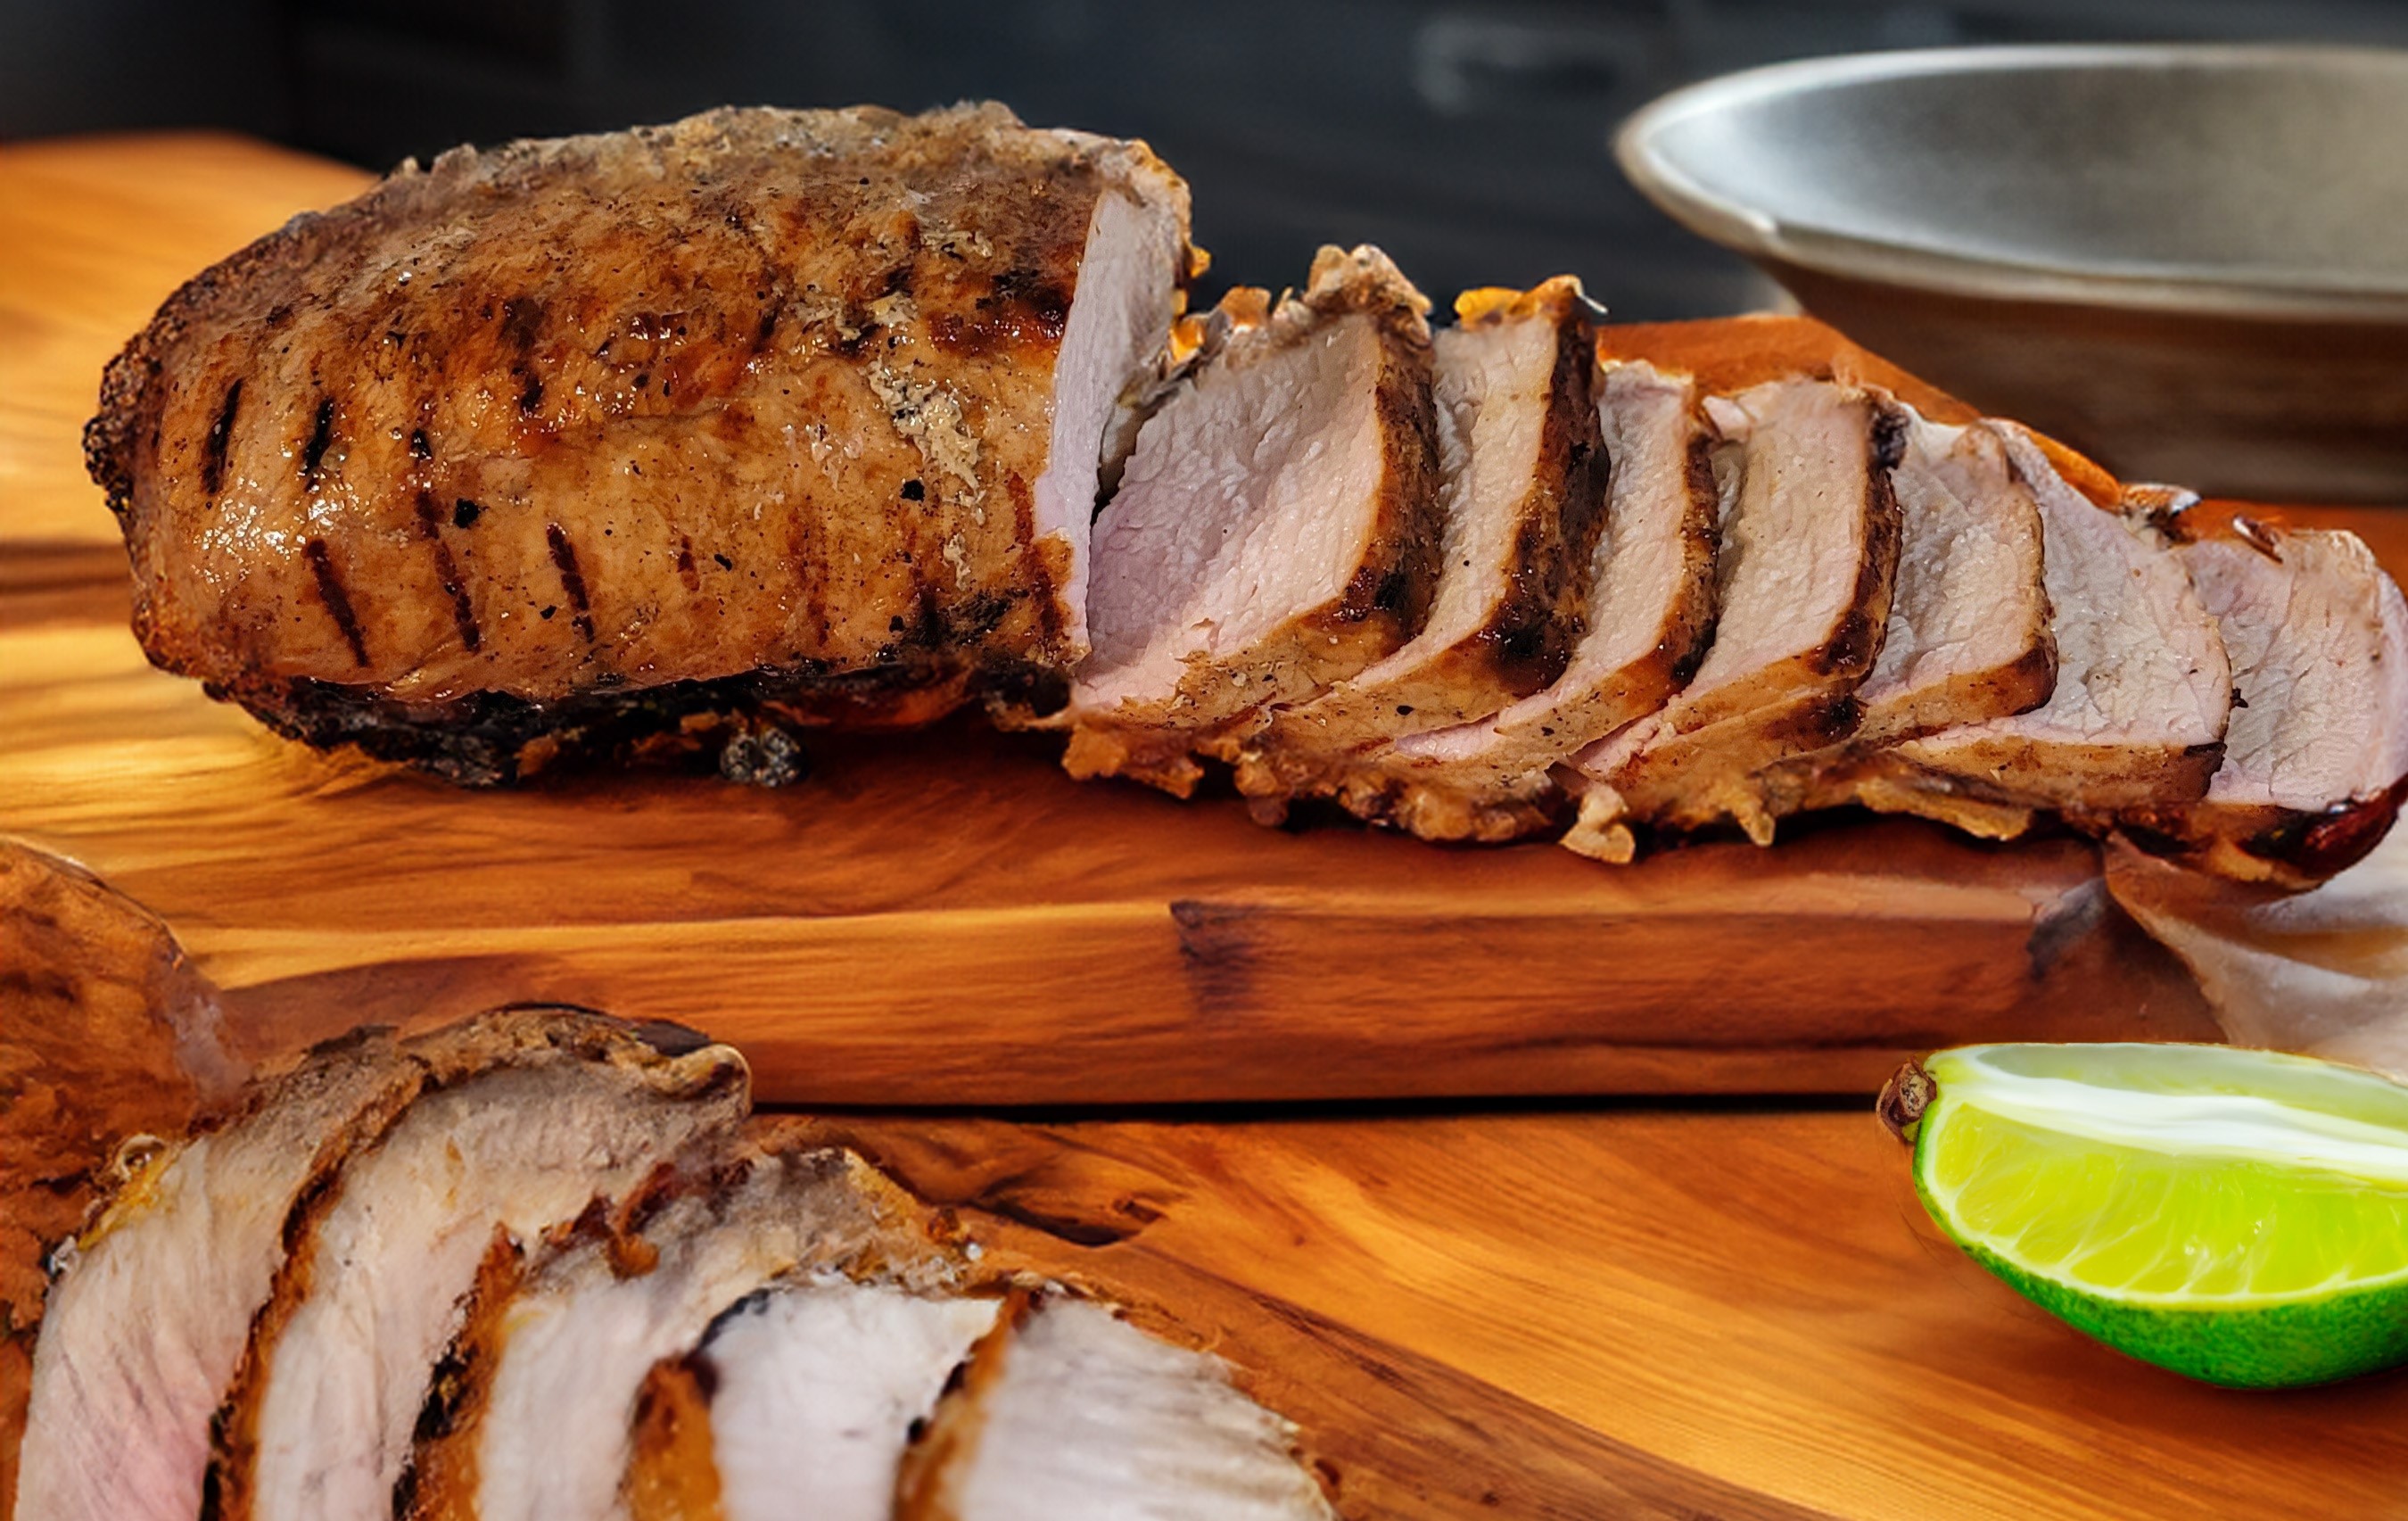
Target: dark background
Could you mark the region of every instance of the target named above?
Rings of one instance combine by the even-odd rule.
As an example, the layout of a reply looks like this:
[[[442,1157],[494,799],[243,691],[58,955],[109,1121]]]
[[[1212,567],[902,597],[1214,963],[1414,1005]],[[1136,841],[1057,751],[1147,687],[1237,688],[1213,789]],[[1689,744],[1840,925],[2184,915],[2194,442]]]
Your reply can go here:
[[[1317,243],[1379,241],[1441,300],[1465,284],[1522,284],[1570,269],[1625,319],[1715,313],[1764,304],[1770,287],[1650,210],[1622,180],[1607,151],[1615,123],[1673,85],[1753,65],[1818,53],[1977,42],[2298,37],[2408,44],[2408,0],[1971,0],[1929,5],[1858,0],[1589,0],[1581,4],[1244,0],[1154,4],[1088,0],[710,0],[695,5],[587,0],[0,0],[0,138],[93,130],[211,125],[245,130],[378,169],[456,143],[626,125],[726,102],[918,107],[977,95],[1007,100],[1028,121],[1147,137],[1196,187],[1197,239],[1216,253],[1215,280],[1278,285],[1298,280]]]

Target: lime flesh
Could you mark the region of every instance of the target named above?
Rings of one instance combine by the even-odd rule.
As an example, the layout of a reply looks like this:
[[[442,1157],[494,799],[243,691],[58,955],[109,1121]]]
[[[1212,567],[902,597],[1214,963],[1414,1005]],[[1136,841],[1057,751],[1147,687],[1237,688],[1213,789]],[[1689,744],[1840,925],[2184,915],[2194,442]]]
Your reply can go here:
[[[1942,1052],[1923,1065],[1936,1087],[1915,1131],[1914,1182],[1929,1214],[1971,1256],[2035,1303],[2118,1350],[2191,1377],[2236,1387],[2282,1387],[2331,1381],[2408,1360],[2408,1088],[2354,1069],[2278,1054],[2213,1045],[1989,1045]]]

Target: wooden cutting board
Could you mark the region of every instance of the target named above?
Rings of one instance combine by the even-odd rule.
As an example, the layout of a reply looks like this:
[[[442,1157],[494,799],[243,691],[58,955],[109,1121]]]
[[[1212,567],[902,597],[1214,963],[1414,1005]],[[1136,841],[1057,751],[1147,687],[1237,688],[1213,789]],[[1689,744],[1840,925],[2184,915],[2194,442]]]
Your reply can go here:
[[[894,1012],[884,1090],[908,1097],[1011,1086],[1067,1026],[1028,988],[944,981],[945,935],[988,913],[986,943],[1043,969],[1035,989],[1111,1015],[1082,1058],[1053,1057],[1054,1097],[1209,1092],[1235,1052],[1264,1092],[1321,1087],[1319,1050],[1284,1075],[1242,1044],[1279,1027],[1276,1006],[1139,1002],[1140,972],[1236,994],[1273,958],[1190,962],[1158,873],[1177,868],[1180,901],[1264,900],[1276,926],[1318,904],[1381,899],[1406,882],[1473,927],[1388,940],[1405,965],[1372,968],[1400,1002],[1352,1007],[1354,1079],[1443,1090],[1436,1054],[1554,1089],[1627,1063],[1604,1012],[1559,1009],[1555,1045],[1423,1026],[1475,993],[1491,1023],[1523,1017],[1490,980],[1531,976],[1476,938],[1482,908],[1614,890],[1547,851],[1455,854],[1337,832],[1293,839],[1256,832],[1226,803],[1194,809],[1053,779],[1045,756],[968,735],[830,760],[815,792],[762,796],[663,779],[496,798],[462,797],[280,747],[179,682],[147,672],[125,635],[112,528],[81,478],[73,438],[99,363],[176,280],[293,209],[348,193],[352,173],[226,138],[150,138],[0,149],[0,826],[75,851],[164,911],[233,994],[254,1052],[491,973],[494,935],[557,979],[613,950],[595,992],[693,1010],[742,998],[794,1031],[772,1062],[797,1092],[845,1087],[888,979],[936,990]],[[1896,1146],[1862,1112],[1711,1103],[1678,1112],[1618,1100],[1584,1110],[1044,1124],[919,1114],[823,1120],[933,1198],[978,1212],[1004,1250],[1172,1315],[1216,1341],[1265,1398],[1299,1417],[1351,1516],[1770,1521],[2200,1517],[2287,1521],[2408,1515],[2408,1379],[2263,1397],[2198,1387],[2098,1351],[1985,1278],[1922,1220]],[[1555,974],[1614,991],[1684,974],[1710,984],[1645,1069],[1689,1083],[1743,1055],[1769,1085],[1802,1086],[1757,1040],[1770,1000],[1733,998],[1733,955],[1841,985],[1815,963],[1851,955],[1868,1004],[1915,969],[1869,956],[1866,938],[1800,939],[1792,905],[1818,881],[1828,907],[1913,903],[1918,879],[1935,901],[1999,904],[2037,879],[2076,900],[2042,946],[2084,941],[2086,863],[2059,849],[2051,872],[1910,829],[1811,841],[1734,866],[1653,867],[1612,882],[1721,882],[1697,921],[1708,971],[1684,971],[1647,949],[1582,953]],[[1065,886],[1169,936],[1171,964],[1097,964],[1036,933]],[[688,934],[772,949],[879,925],[884,954],[788,987]],[[969,834],[959,810],[994,764],[1026,793]],[[1305,950],[1272,986],[1312,1009],[1347,1011]],[[1015,1046],[956,1055],[912,1031],[939,1015],[978,1041],[1034,1023]],[[2089,978],[2073,978],[2060,1027],[2106,1029]],[[824,861],[896,838],[952,851],[932,860],[884,848],[824,879]],[[1877,1066],[1872,1049],[1794,1057],[1818,1072]],[[1714,914],[1755,913],[1759,950],[1712,927]],[[1962,1000],[1919,1014],[1937,1040]],[[2378,545],[2408,565],[2408,534]]]
[[[83,861],[164,915],[230,996],[237,1026],[262,1050],[322,1032],[327,1018],[435,1019],[509,997],[571,1000],[697,1025],[745,1046],[771,1099],[840,1104],[1066,1104],[1568,1093],[1869,1091],[1903,1057],[1949,1042],[2000,1039],[2213,1039],[2214,1027],[2189,978],[2107,902],[2091,846],[2063,838],[1999,850],[1908,821],[1804,825],[1776,850],[1707,844],[1615,870],[1543,844],[1448,851],[1332,824],[1291,833],[1257,828],[1230,796],[1182,805],[1125,785],[1074,785],[1054,767],[1054,742],[954,724],[927,734],[826,744],[808,783],[772,793],[662,773],[476,794],[280,742],[189,682],[150,671],[130,636],[116,529],[80,470],[75,437],[104,360],[177,281],[298,208],[341,197],[362,176],[232,138],[174,137],[10,147],[0,162],[0,830]]]

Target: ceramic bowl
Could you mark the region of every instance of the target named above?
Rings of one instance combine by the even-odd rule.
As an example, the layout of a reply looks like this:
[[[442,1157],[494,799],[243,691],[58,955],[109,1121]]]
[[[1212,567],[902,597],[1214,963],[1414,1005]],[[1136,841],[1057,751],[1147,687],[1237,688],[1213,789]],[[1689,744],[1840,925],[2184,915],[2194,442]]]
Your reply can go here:
[[[2127,476],[2261,500],[2408,503],[2408,52],[2310,47],[2144,45],[1940,50],[1816,60],[1745,72],[1686,88],[1648,106],[1620,130],[1616,156],[1642,193],[1692,230],[1754,258],[1815,316],[1971,403],[2053,433]]]

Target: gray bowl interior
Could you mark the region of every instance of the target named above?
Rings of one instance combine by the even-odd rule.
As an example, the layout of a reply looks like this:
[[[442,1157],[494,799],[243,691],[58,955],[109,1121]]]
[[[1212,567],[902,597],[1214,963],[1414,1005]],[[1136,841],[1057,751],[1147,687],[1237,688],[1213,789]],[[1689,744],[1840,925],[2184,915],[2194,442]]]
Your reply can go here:
[[[1673,97],[1633,122],[1625,160],[1677,214],[1749,251],[1818,263],[1817,243],[1869,245],[1983,265],[2115,280],[2197,283],[2300,294],[2408,296],[2408,53],[2307,49],[2133,49],[1903,54],[1779,68],[1711,83]]]

